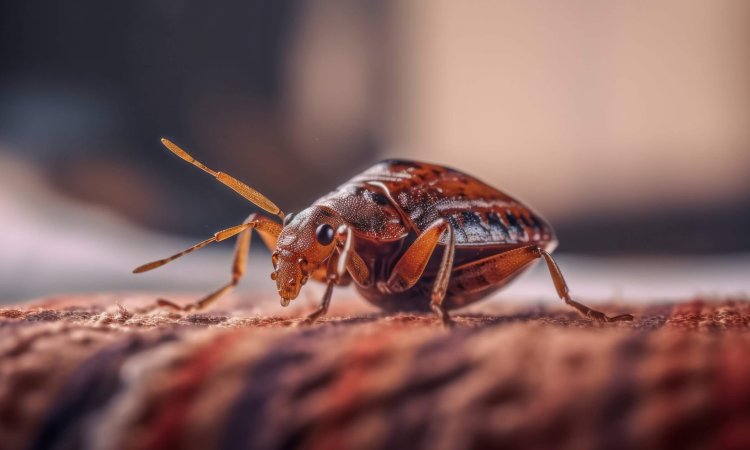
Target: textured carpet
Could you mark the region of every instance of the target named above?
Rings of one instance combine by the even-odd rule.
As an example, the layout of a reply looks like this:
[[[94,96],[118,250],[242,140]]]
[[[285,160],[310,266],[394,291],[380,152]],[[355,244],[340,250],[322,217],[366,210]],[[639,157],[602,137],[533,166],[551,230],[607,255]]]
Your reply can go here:
[[[750,303],[743,301],[700,302],[635,308],[601,307],[608,312],[634,312],[635,322],[601,325],[583,320],[567,309],[511,308],[456,316],[460,327],[444,331],[432,316],[386,316],[349,309],[333,309],[332,316],[311,327],[294,327],[295,318],[274,316],[244,308],[191,314],[139,310],[139,302],[116,306],[114,296],[56,298],[0,310],[0,447],[42,449],[240,449],[310,448],[315,449],[387,449],[562,448],[577,449],[750,448]]]

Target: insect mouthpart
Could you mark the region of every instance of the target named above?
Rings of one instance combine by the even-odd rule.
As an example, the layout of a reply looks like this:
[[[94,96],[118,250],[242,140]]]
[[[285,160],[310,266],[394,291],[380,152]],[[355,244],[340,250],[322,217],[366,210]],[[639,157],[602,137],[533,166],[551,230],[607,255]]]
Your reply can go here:
[[[295,299],[298,296],[301,285],[302,284],[298,284],[294,278],[288,278],[286,283],[279,284],[278,290],[280,297],[280,302],[281,306],[285,307],[289,305],[291,301]]]
[[[281,298],[281,305],[286,306],[298,296],[302,285],[308,280],[308,276],[307,266],[301,258],[293,258],[284,257],[282,253],[274,270],[271,275],[271,278],[276,281],[277,286],[277,290]]]

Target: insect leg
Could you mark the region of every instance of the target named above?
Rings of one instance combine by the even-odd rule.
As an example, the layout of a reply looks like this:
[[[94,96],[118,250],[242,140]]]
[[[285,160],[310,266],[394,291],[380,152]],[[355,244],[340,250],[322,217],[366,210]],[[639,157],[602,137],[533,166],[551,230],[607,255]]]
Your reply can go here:
[[[544,250],[535,245],[531,245],[499,253],[495,255],[454,268],[449,289],[456,297],[483,290],[492,285],[501,285],[538,258],[544,258],[553,280],[559,297],[586,317],[608,322],[613,321],[632,320],[632,315],[624,315],[609,317],[570,298],[568,288],[557,265],[549,254]]]
[[[255,214],[251,214],[242,225],[225,230],[240,229],[237,238],[232,268],[232,278],[228,283],[195,302],[184,306],[180,306],[170,300],[162,299],[157,300],[157,305],[185,311],[198,310],[208,306],[236,286],[241,278],[245,273],[250,246],[252,229],[258,231],[265,244],[272,250],[275,248],[275,242],[281,229],[280,225],[269,218]],[[232,237],[228,233],[218,232],[222,240]]]
[[[329,307],[335,282],[328,280],[326,290],[322,299],[321,303],[317,309],[306,317],[301,323],[303,325],[308,325],[312,324],[320,317],[326,314]]]
[[[455,267],[452,274],[448,291],[455,297],[459,298],[463,295],[476,293],[487,289],[493,286],[499,286],[511,279],[515,274],[540,257],[537,246],[531,245],[501,252],[478,260]]]
[[[319,306],[316,310],[307,316],[299,325],[311,325],[320,317],[326,314],[329,307],[333,289],[340,279],[342,274],[337,272],[338,261],[340,261],[340,259],[335,252],[330,258],[327,265],[326,284],[327,282],[326,290]]]
[[[393,268],[388,279],[384,284],[379,286],[380,289],[390,293],[397,293],[402,292],[414,286],[419,280],[423,273],[428,262],[439,242],[440,238],[449,226],[448,222],[442,219],[439,219],[421,233],[401,257]]]
[[[337,285],[348,284],[349,280],[344,276],[348,273],[355,282],[361,286],[368,286],[370,282],[369,278],[370,274],[369,270],[365,262],[353,247],[353,237],[350,228],[346,225],[342,225],[337,232],[337,240],[340,247],[340,256],[337,265],[337,270],[339,277]],[[326,283],[328,279],[329,270],[327,264],[320,266],[310,273],[310,278]]]
[[[447,237],[447,241],[431,295],[431,308],[446,326],[452,325],[452,321],[442,304],[449,283],[452,270],[455,251],[455,240],[453,230],[449,223],[443,219],[439,219],[422,232],[401,257],[394,267],[385,285],[379,287],[384,291],[393,293],[402,292],[414,286],[422,275],[428,262],[435,250],[444,233]]]
[[[442,304],[442,302],[445,297],[453,266],[455,251],[455,238],[453,229],[449,224],[446,229],[447,233],[448,244],[444,250],[442,258],[431,295],[431,308],[439,317],[445,326],[452,326],[453,322]]]
[[[354,240],[351,228],[347,225],[341,225],[337,231],[337,239],[340,246],[340,251],[335,271],[337,279],[336,283],[339,284],[347,273],[361,286],[367,285],[369,281],[369,270],[365,262],[353,247]]]
[[[349,261],[346,266],[348,272],[357,284],[361,286],[367,286],[371,283],[369,279],[370,273],[366,264],[359,254],[353,249],[352,250],[349,259]]]
[[[329,259],[327,264],[324,278],[317,275],[313,275],[318,279],[327,283],[326,291],[319,307],[304,320],[301,324],[312,324],[321,316],[326,314],[332,297],[333,287],[349,280],[344,278],[348,272],[358,284],[365,284],[369,276],[369,271],[363,260],[356,252],[353,247],[353,234],[350,228],[346,225],[342,225],[337,231],[337,239],[339,247],[338,253],[334,252]]]
[[[585,317],[591,318],[603,322],[628,321],[633,321],[633,316],[629,314],[620,315],[612,317],[608,316],[601,312],[575,301],[570,298],[568,287],[557,264],[553,259],[549,253],[542,249],[538,249],[540,255],[544,258],[558,294],[561,299],[567,304],[574,308]]]

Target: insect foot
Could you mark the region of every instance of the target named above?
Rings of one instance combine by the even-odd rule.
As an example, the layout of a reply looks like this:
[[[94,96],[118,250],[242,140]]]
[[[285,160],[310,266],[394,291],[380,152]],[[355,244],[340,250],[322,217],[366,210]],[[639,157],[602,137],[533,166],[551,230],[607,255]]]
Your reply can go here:
[[[440,320],[443,326],[447,329],[451,329],[456,328],[457,324],[445,310],[440,306],[436,305],[432,305],[432,309]]]
[[[606,317],[606,321],[609,322],[628,321],[632,321],[634,320],[634,316],[630,314],[622,314],[624,315],[620,315],[612,317]]]
[[[625,321],[634,321],[634,316],[630,314],[626,314],[610,317],[599,311],[591,309],[577,302],[571,300],[567,302],[573,306],[581,312],[584,317],[595,320],[602,323],[607,323]]]
[[[318,314],[312,313],[314,314],[311,314],[305,318],[299,321],[294,323],[295,328],[296,327],[305,327],[313,325],[316,322],[320,315]]]

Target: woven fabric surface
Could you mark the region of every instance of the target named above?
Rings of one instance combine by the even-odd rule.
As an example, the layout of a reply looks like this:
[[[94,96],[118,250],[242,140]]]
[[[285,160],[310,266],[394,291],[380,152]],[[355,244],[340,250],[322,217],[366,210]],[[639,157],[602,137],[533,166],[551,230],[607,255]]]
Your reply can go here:
[[[445,331],[431,315],[384,315],[339,309],[313,327],[295,327],[296,319],[257,313],[243,308],[189,314],[115,306],[110,296],[60,298],[0,309],[0,447],[6,449],[241,449],[311,448],[316,449],[383,449],[566,448],[575,449],[750,448],[750,303],[743,300],[704,302],[639,307],[634,322],[602,325],[583,320],[567,309],[513,308],[484,313],[455,313],[459,327]]]

